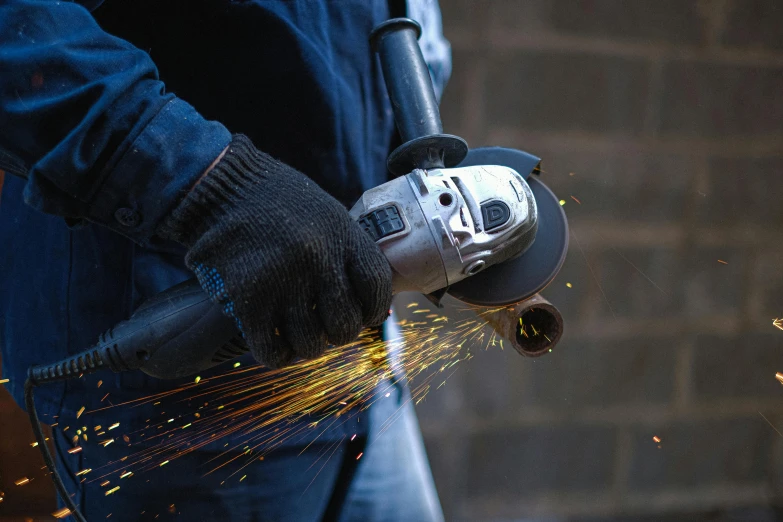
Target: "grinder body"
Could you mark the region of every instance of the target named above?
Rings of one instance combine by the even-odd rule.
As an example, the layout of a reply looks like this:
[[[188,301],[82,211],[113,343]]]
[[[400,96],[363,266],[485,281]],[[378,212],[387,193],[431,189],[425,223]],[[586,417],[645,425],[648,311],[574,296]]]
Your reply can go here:
[[[524,252],[534,241],[537,229],[537,207],[527,182],[514,170],[505,166],[490,165],[447,169],[419,169],[365,192],[350,213],[376,241],[392,267],[394,292],[413,291],[431,294],[471,276],[496,263]]]

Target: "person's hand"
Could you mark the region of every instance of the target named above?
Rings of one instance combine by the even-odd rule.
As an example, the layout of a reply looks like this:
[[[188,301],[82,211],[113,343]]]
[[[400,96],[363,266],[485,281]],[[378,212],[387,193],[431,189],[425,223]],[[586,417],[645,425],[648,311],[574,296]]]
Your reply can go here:
[[[364,325],[377,326],[387,318],[392,296],[391,269],[384,255],[368,235],[352,220],[344,207],[303,174],[257,150],[246,136],[236,135],[224,155],[203,177],[157,230],[161,236],[177,240],[188,247],[186,263],[212,298],[222,304],[225,313],[235,318],[255,358],[260,362],[274,368],[289,364],[295,357],[312,358],[322,354],[327,344],[342,345],[355,340]]]

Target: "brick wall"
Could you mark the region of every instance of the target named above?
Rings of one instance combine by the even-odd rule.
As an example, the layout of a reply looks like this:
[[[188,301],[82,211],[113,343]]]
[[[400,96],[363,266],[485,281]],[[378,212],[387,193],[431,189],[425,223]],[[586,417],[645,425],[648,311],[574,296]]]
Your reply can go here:
[[[773,376],[783,369],[783,334],[770,323],[783,312],[783,2],[771,0],[442,0],[445,31],[453,46],[454,74],[442,105],[445,129],[465,137],[472,146],[503,145],[530,151],[543,157],[543,180],[564,199],[572,230],[570,251],[564,269],[545,295],[563,311],[567,330],[559,350],[538,360],[523,359],[509,350],[480,352],[418,408],[438,488],[449,520],[621,520],[771,520],[782,499],[783,439],[759,413],[783,432],[783,389]]]
[[[505,145],[527,150],[544,157],[544,180],[565,200],[573,233],[570,253],[560,277],[544,294],[561,308],[568,325],[559,350],[536,361],[496,350],[479,353],[418,407],[440,495],[450,520],[619,520],[771,520],[780,503],[783,438],[760,416],[759,411],[783,433],[783,391],[773,374],[783,370],[783,333],[771,327],[772,318],[783,315],[783,204],[783,2],[768,0],[442,0],[445,30],[454,48],[454,76],[442,103],[445,128],[466,138],[472,145]],[[38,464],[29,432],[0,448],[0,487],[8,491],[23,462]],[[29,504],[46,513],[52,509],[51,485],[24,499],[9,495],[4,514],[30,514]],[[27,425],[21,412],[3,409],[0,442]]]

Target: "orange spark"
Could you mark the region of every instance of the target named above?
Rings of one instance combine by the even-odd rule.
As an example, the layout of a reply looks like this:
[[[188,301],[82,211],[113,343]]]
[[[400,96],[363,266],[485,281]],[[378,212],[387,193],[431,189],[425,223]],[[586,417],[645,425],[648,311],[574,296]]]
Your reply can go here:
[[[170,414],[152,422],[135,439],[140,441],[158,439],[162,443],[122,458],[122,467],[143,471],[163,466],[220,438],[240,435],[247,438],[234,444],[245,450],[238,456],[219,457],[210,473],[240,458],[244,460],[243,466],[259,460],[289,439],[301,435],[305,429],[327,429],[345,420],[343,416],[366,410],[374,401],[390,396],[388,386],[399,378],[388,357],[390,351],[401,353],[402,371],[411,383],[411,401],[418,403],[433,388],[433,381],[439,373],[438,383],[442,385],[445,370],[449,370],[448,378],[458,363],[473,357],[462,345],[495,345],[496,335],[486,335],[486,322],[480,318],[500,310],[465,309],[457,311],[470,312],[470,318],[450,318],[447,324],[429,310],[414,310],[413,313],[424,314],[421,321],[401,320],[399,338],[382,341],[375,331],[365,330],[356,341],[344,346],[330,348],[321,357],[278,370],[270,370],[259,367],[237,370],[229,369],[223,376],[211,377],[195,388],[192,381],[175,390],[154,395],[133,402],[156,406],[178,394],[187,393],[198,405],[194,417],[199,420],[181,427],[168,422]],[[307,424],[292,422],[308,418]]]

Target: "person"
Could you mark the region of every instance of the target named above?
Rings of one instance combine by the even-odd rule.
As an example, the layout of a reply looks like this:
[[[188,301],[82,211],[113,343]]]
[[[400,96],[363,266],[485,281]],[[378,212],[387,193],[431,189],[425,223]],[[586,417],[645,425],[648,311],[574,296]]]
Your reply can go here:
[[[0,211],[0,339],[6,385],[21,405],[24,376],[29,365],[57,360],[94,344],[100,333],[125,318],[146,299],[193,276],[238,324],[256,360],[272,368],[320,355],[328,344],[340,345],[356,337],[363,325],[378,325],[386,319],[391,299],[391,270],[379,249],[348,216],[346,208],[364,191],[388,180],[385,161],[394,139],[394,121],[378,61],[369,46],[368,33],[385,19],[406,14],[423,24],[422,46],[439,96],[450,73],[450,60],[436,1],[338,0],[104,0],[7,0],[0,4],[0,169],[5,172]],[[118,443],[97,451],[68,454],[72,441],[62,425],[83,409],[103,407],[102,396],[117,404],[181,385],[182,381],[157,381],[139,372],[103,374],[43,386],[37,394],[37,406],[44,419],[61,421],[52,431],[61,473],[87,519],[140,520],[178,516],[188,520],[442,520],[442,516],[417,423],[403,384],[395,385],[395,394],[327,431],[309,430],[251,467],[243,481],[195,471],[224,449],[222,442],[204,447],[141,479],[123,481],[118,492],[108,496],[100,481],[80,479],[76,471],[121,459],[129,450]],[[113,412],[127,434],[144,426],[144,407]],[[396,412],[401,418],[382,433],[381,425]]]

